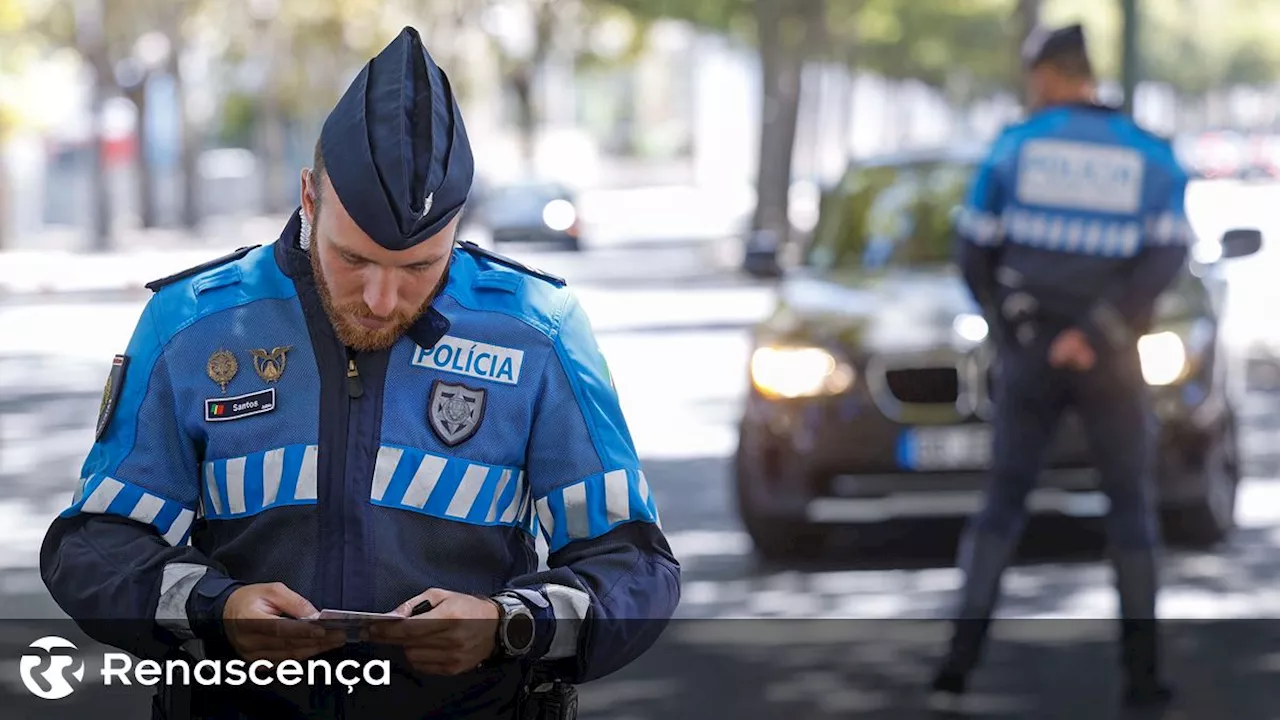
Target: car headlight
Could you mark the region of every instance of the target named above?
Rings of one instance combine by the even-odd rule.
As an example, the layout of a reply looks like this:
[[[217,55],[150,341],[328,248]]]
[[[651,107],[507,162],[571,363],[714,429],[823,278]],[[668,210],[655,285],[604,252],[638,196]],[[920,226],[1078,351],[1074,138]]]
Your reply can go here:
[[[1187,349],[1182,339],[1177,333],[1166,331],[1143,336],[1138,341],[1138,348],[1143,376],[1147,384],[1155,386],[1164,386],[1173,384],[1183,379],[1189,369]]]
[[[577,219],[576,209],[569,201],[562,199],[557,199],[549,202],[544,206],[542,217],[544,224],[553,231],[561,232],[570,229],[575,223]]]
[[[957,316],[953,322],[953,330],[958,336],[971,343],[980,343],[987,338],[989,331],[988,325],[983,316],[975,314],[962,314]]]
[[[777,398],[796,398],[838,394],[847,390],[852,386],[855,376],[853,368],[827,351],[817,347],[779,347],[767,346],[756,349],[751,358],[750,369],[753,384],[764,395]]]

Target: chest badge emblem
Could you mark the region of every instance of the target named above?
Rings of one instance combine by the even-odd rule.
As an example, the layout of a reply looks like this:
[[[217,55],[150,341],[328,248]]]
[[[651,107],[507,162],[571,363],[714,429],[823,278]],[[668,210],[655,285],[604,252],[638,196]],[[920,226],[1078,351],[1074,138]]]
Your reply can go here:
[[[278,381],[283,375],[286,364],[286,355],[292,346],[274,347],[270,352],[263,349],[250,350],[255,370],[261,379],[269,383]]]
[[[206,371],[210,379],[217,384],[225,394],[228,384],[238,372],[238,363],[234,355],[226,350],[219,350],[210,356],[206,366]]]
[[[437,380],[433,386],[429,402],[428,417],[430,426],[440,440],[448,446],[453,447],[471,438],[479,428],[484,414],[486,402],[486,391],[482,389],[474,389],[458,384],[452,384]]]

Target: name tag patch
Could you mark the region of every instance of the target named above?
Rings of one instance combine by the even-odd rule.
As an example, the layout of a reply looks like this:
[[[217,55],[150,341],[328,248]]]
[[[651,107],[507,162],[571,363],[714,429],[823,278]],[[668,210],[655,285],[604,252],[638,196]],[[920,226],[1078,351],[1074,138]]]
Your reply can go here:
[[[514,385],[518,383],[524,354],[522,350],[476,342],[461,338],[445,335],[430,350],[417,346],[411,361],[413,365],[506,384]]]
[[[216,422],[240,419],[273,411],[276,406],[275,388],[230,398],[211,398],[205,400],[205,421],[210,422]]]
[[[1023,147],[1019,165],[1016,193],[1019,201],[1025,204],[1086,211],[1125,214],[1136,213],[1141,209],[1144,174],[1144,157],[1134,149],[1088,143],[1041,139],[1027,142]]]

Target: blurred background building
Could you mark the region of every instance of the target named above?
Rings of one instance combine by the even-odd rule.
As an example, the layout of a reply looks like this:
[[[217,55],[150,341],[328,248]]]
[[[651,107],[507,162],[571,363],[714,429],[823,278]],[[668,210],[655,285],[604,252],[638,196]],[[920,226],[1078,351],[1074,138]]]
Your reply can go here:
[[[296,205],[299,168],[308,165],[320,122],[362,63],[405,23],[419,28],[462,96],[483,182],[530,175],[562,181],[577,189],[679,186],[703,190],[725,214],[753,210],[760,166],[783,176],[773,184],[832,180],[853,157],[960,140],[982,141],[1020,113],[1014,49],[1027,19],[1086,22],[1110,98],[1120,100],[1122,14],[1119,0],[955,0],[831,2],[592,0],[0,0],[0,131],[4,176],[0,190],[0,243],[7,247],[107,247],[119,233],[138,228],[198,229],[227,216],[280,215]],[[1141,4],[1141,83],[1134,97],[1137,116],[1153,130],[1175,136],[1188,162],[1213,175],[1275,172],[1280,53],[1269,40],[1280,28],[1280,7],[1254,0],[1154,0]]]
[[[408,24],[418,28],[460,96],[478,165],[476,194],[511,212],[486,213],[479,201],[464,216],[483,238],[485,222],[559,242],[499,242],[497,250],[567,279],[591,318],[683,576],[682,617],[936,618],[946,615],[957,583],[953,523],[886,523],[879,534],[858,528],[824,552],[788,565],[765,562],[741,518],[741,461],[763,322],[798,304],[833,314],[883,311],[884,327],[908,329],[927,312],[943,337],[974,326],[956,278],[908,273],[899,297],[873,294],[851,274],[822,282],[777,265],[775,249],[827,224],[840,229],[856,271],[892,271],[859,244],[908,225],[894,175],[887,172],[879,223],[841,223],[843,211],[876,208],[863,192],[836,192],[818,224],[819,192],[856,160],[926,148],[977,152],[1003,125],[1023,115],[1017,48],[1033,24],[1084,23],[1106,101],[1128,105],[1145,126],[1170,137],[1197,178],[1187,194],[1192,224],[1210,246],[1232,228],[1259,228],[1266,238],[1258,255],[1213,264],[1228,281],[1220,337],[1250,392],[1236,410],[1241,474],[1232,538],[1215,549],[1178,548],[1168,554],[1161,615],[1176,618],[1275,618],[1280,607],[1280,451],[1280,337],[1273,310],[1280,305],[1280,254],[1271,249],[1280,230],[1280,4],[1274,0],[0,0],[0,619],[61,618],[39,575],[38,554],[47,526],[70,499],[93,439],[104,379],[151,296],[143,284],[250,244],[273,242],[298,202],[299,179],[327,113],[364,63]],[[794,652],[764,652],[729,623],[721,649],[694,623],[673,626],[666,646],[630,677],[593,684],[583,717],[903,717],[892,700],[913,692],[929,646],[884,634],[857,652],[839,629],[906,627],[877,622],[773,626]],[[1074,620],[1056,640],[1051,661],[1032,644],[1008,653],[991,686],[1001,717],[1108,717],[1109,627],[1089,636]],[[1171,643],[1197,705],[1187,718],[1275,717],[1275,623],[1256,623]],[[1099,544],[1074,523],[1048,525],[1039,555],[1011,571],[1008,613],[1023,618],[1108,618],[1116,611]],[[932,186],[919,213],[940,257],[948,244],[947,212],[967,171]],[[48,717],[45,707],[8,673],[0,672],[4,717]],[[133,717],[87,687],[65,713]],[[801,456],[816,424],[829,416],[798,411],[782,424]],[[0,636],[0,665],[12,667],[34,636],[16,624]],[[852,391],[839,406],[841,423],[873,407]],[[905,508],[950,507],[953,483],[939,482],[938,496]],[[1018,715],[1013,708],[1039,694],[1056,709]],[[539,184],[524,196],[493,191],[530,178]],[[803,461],[777,471],[780,479],[805,478]]]

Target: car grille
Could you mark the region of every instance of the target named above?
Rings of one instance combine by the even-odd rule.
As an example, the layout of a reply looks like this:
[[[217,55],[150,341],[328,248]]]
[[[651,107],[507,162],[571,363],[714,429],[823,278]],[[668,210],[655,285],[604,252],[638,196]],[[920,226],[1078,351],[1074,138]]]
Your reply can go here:
[[[885,374],[886,385],[893,397],[901,403],[912,404],[955,404],[959,396],[959,373],[955,367],[940,367],[938,368],[920,368],[888,370]]]
[[[504,228],[494,230],[492,233],[493,241],[501,243],[534,242],[544,238],[544,233],[541,229],[535,228]]]
[[[985,389],[988,401],[995,402],[999,379],[999,374],[998,369],[993,363],[986,368],[985,377]]]

